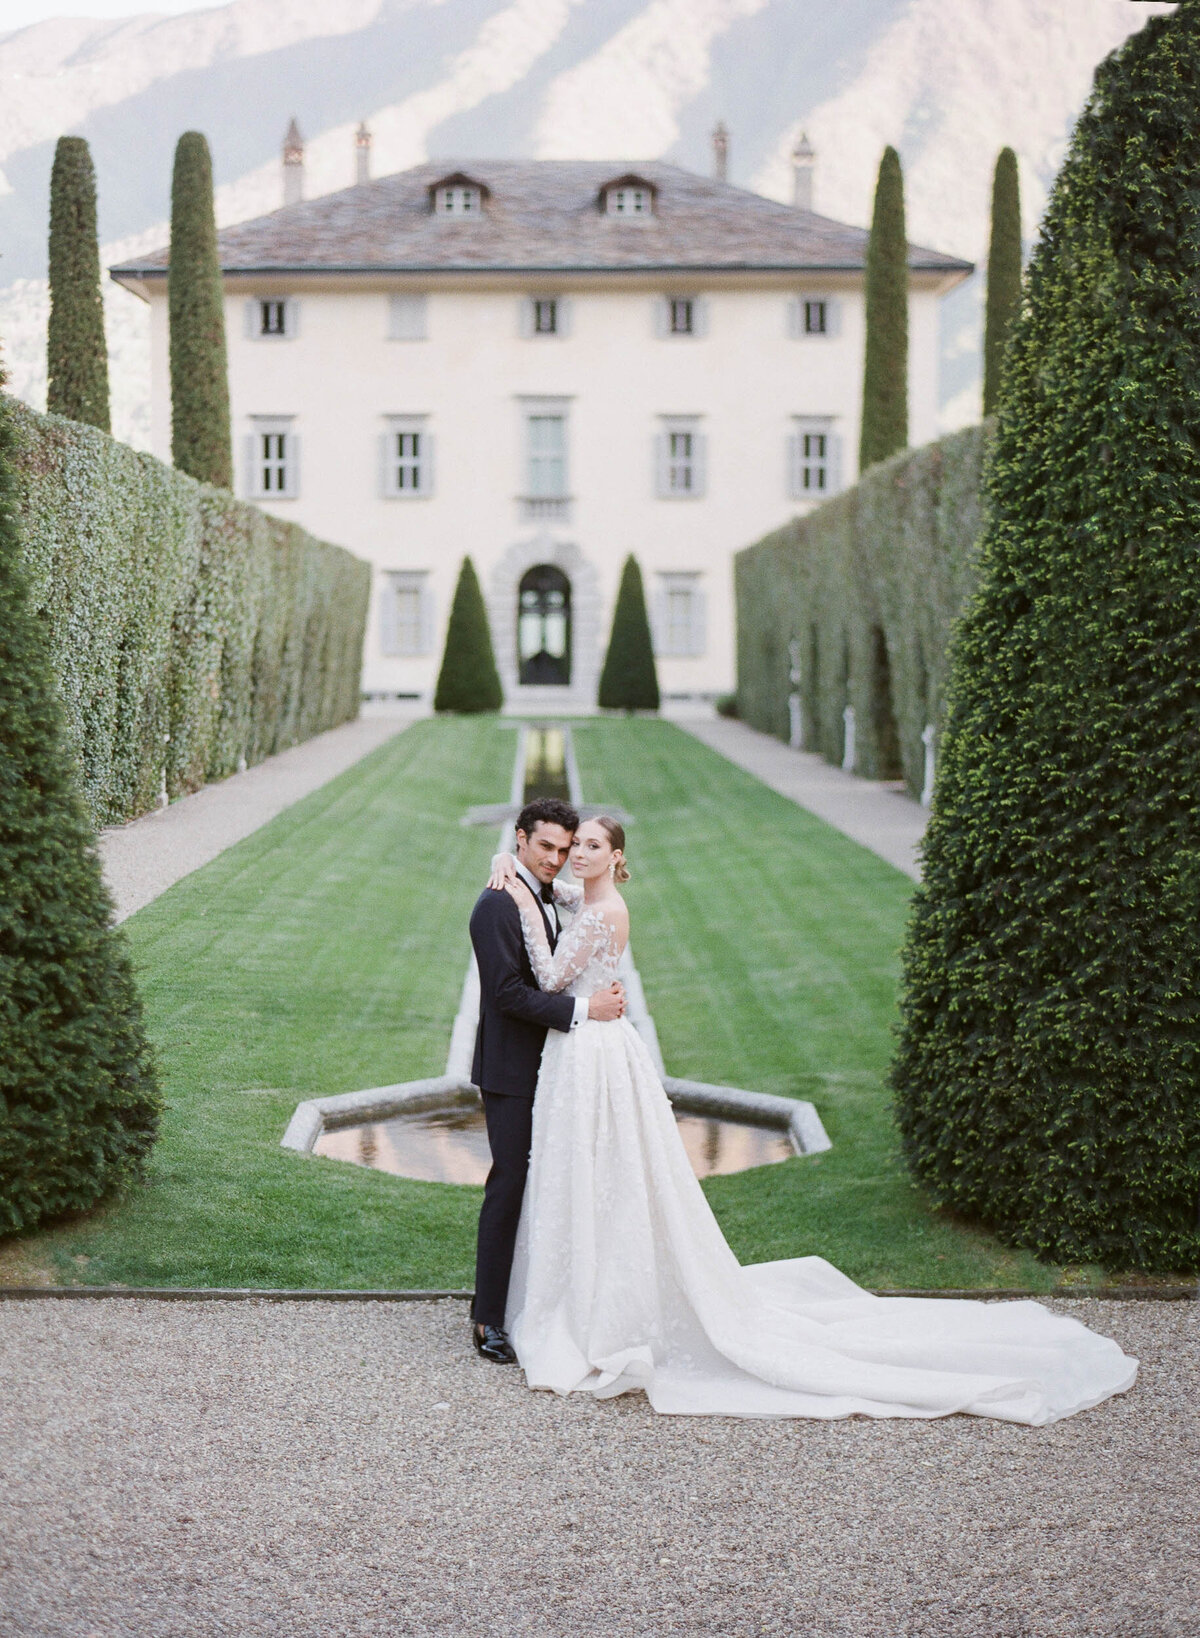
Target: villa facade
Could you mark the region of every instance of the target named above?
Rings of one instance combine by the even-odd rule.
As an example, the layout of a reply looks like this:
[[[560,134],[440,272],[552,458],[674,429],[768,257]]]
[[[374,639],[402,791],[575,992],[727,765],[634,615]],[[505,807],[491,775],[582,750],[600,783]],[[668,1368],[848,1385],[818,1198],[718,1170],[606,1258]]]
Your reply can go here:
[[[658,162],[436,162],[370,181],[311,201],[302,200],[302,147],[285,151],[284,208],[219,234],[240,493],[371,560],[375,575],[363,683],[373,695],[430,695],[461,558],[471,555],[484,589],[508,705],[542,708],[592,705],[622,563],[633,552],[644,572],[664,694],[714,696],[734,684],[733,553],[856,478],[863,359],[865,232],[813,214],[802,168],[792,206]],[[939,299],[972,270],[967,262],[914,247],[910,256],[910,425],[913,444],[936,435]],[[171,458],[165,250],[113,269],[111,275],[152,305],[153,451]]]

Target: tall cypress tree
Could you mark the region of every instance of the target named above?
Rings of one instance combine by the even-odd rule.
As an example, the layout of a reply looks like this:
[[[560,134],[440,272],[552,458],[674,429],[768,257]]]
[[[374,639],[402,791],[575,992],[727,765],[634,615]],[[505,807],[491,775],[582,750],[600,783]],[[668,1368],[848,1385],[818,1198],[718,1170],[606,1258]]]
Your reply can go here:
[[[470,714],[498,711],[503,703],[503,691],[496,665],[485,603],[472,559],[468,555],[463,561],[451,609],[442,664],[434,696],[434,711]]]
[[[985,416],[994,415],[998,409],[1004,354],[1012,324],[1019,308],[1022,266],[1021,222],[1018,167],[1016,153],[1006,146],[999,154],[995,169],[992,200],[991,236],[988,260],[984,353],[983,411]]]
[[[124,938],[110,923],[111,905],[100,875],[94,835],[78,796],[43,629],[30,604],[22,563],[12,462],[14,435],[7,406],[0,398],[0,1233],[23,1229],[57,1213],[89,1207],[107,1191],[136,1175],[156,1135],[160,1102]]]
[[[625,561],[615,606],[610,639],[599,683],[598,702],[602,709],[632,710],[659,710],[660,698],[653,647],[640,568],[634,556],[630,554]]]
[[[1061,1260],[1168,1269],[1200,1263],[1200,443],[1200,125],[1195,116],[1200,0],[1185,0],[1172,15],[1153,18],[1101,67],[1049,206],[1006,357],[978,590],[959,629],[924,873],[905,947],[902,1034],[892,1077],[909,1161],[937,1201],[989,1224],[1013,1241]]]
[[[68,136],[58,138],[51,176],[49,251],[50,309],[47,354],[49,411],[110,431],[109,387],[98,244],[95,175],[87,140]]]
[[[202,132],[184,132],[176,147],[172,187],[168,295],[173,459],[176,466],[196,478],[224,488],[233,488],[233,466],[222,280],[218,258],[211,161],[208,145]]]
[[[867,256],[865,285],[866,331],[860,458],[860,472],[908,446],[908,260],[903,179],[899,154],[889,145],[880,163]]]

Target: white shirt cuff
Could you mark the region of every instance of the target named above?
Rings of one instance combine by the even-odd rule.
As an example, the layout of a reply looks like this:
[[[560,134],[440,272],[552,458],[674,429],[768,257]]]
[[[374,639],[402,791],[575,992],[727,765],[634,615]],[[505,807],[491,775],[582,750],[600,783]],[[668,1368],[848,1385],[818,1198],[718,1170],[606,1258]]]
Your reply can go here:
[[[588,1016],[588,997],[576,997],[574,1015],[570,1027],[571,1031],[578,1028],[582,1022],[586,1021]]]

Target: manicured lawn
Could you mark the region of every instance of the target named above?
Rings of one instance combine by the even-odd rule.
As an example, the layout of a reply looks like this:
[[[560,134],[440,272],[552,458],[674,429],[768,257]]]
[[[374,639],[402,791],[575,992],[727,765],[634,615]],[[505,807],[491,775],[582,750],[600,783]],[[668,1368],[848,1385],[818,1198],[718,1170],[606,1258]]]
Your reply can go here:
[[[143,910],[128,925],[170,1108],[145,1187],[93,1214],[7,1246],[9,1280],[43,1269],[57,1279],[96,1283],[302,1287],[469,1286],[479,1190],[397,1179],[279,1149],[283,1127],[299,1098],[441,1073],[468,952],[466,919],[494,844],[494,833],[459,826],[469,804],[505,799],[516,741],[510,728],[489,720],[422,722]],[[905,1177],[884,1091],[897,963],[910,885],[901,875],[663,722],[594,720],[575,728],[586,796],[629,809],[634,946],[672,1073],[813,1099],[834,1142],[832,1151],[708,1183],[709,1196],[743,1261],[819,1252],[870,1286],[1051,1285],[1059,1272],[933,1216]]]

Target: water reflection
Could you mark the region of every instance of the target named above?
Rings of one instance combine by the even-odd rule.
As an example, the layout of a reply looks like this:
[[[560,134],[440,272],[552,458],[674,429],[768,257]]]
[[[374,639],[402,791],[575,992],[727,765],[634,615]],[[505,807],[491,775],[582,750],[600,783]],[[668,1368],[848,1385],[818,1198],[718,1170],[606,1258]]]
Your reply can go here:
[[[565,801],[571,800],[566,765],[566,736],[562,727],[532,725],[527,729],[525,776],[523,799],[527,803],[538,797],[555,797]]]
[[[315,1145],[315,1153],[414,1179],[462,1184],[483,1184],[491,1161],[482,1109],[475,1105],[401,1115],[390,1120],[323,1133]],[[786,1135],[778,1130],[686,1113],[677,1113],[676,1119],[691,1166],[698,1177],[727,1174],[789,1158],[795,1153]]]

